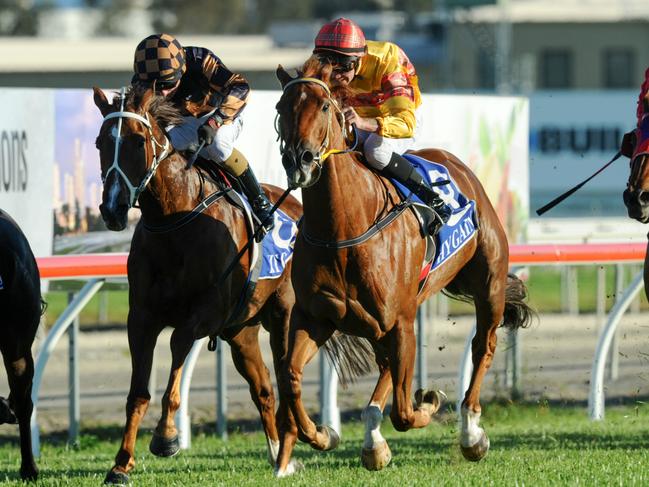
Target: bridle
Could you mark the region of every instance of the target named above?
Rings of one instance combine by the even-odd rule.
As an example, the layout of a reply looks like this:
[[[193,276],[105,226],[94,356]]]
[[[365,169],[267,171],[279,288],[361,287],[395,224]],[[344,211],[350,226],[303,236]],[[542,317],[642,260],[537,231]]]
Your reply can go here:
[[[111,119],[118,118],[117,133],[115,137],[115,147],[113,163],[102,177],[102,182],[105,182],[111,172],[116,171],[119,178],[121,178],[129,189],[129,207],[135,207],[137,201],[140,195],[144,190],[155,173],[161,161],[165,159],[170,153],[171,145],[168,138],[164,136],[165,141],[164,145],[159,143],[154,136],[152,126],[150,122],[148,112],[146,112],[144,117],[134,112],[124,110],[125,90],[123,87],[120,92],[121,100],[120,110],[109,114],[104,117],[102,124]],[[153,158],[151,165],[138,186],[134,186],[119,165],[119,150],[121,142],[121,134],[122,122],[124,118],[130,118],[139,121],[148,129]],[[162,148],[162,151],[158,156],[156,147]]]
[[[353,147],[346,149],[328,149],[330,136],[332,128],[332,111],[328,111],[327,129],[324,138],[316,152],[311,159],[306,162],[314,163],[318,169],[317,177],[314,178],[313,185],[319,179],[322,169],[322,165],[327,158],[332,155],[346,153],[355,152],[356,141],[359,139],[356,135]],[[286,83],[283,87],[284,94],[290,86],[300,84],[309,83],[318,85],[323,88],[327,96],[327,100],[340,118],[340,125],[344,131],[345,123],[345,117],[337,102],[331,95],[331,90],[325,82],[317,78],[309,77],[298,77]],[[280,143],[280,153],[283,159],[285,155],[290,156],[293,161],[299,160],[294,146],[287,147],[286,142],[280,131],[279,122],[280,115],[278,110],[275,120],[275,130],[278,136]]]

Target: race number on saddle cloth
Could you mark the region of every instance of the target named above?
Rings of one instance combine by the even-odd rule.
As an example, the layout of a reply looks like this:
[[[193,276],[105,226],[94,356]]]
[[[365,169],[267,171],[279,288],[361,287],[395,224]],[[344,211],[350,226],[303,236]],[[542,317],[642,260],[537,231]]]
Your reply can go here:
[[[444,181],[450,181],[450,183],[432,187],[453,211],[447,223],[443,225],[436,236],[437,240],[435,255],[425,258],[420,276],[420,281],[425,280],[429,273],[441,265],[459,250],[476,235],[477,227],[475,209],[475,201],[470,200],[463,195],[444,166],[410,154],[403,154],[429,184]],[[423,206],[425,211],[430,209],[418,197],[398,181],[391,179],[393,183],[404,198],[410,195],[417,207]]]
[[[274,279],[281,276],[286,265],[292,257],[297,233],[297,226],[295,222],[279,208],[273,213],[274,225],[273,230],[265,235],[261,243],[254,242],[252,269],[260,265],[261,267],[257,279]],[[244,197],[242,199],[245,205],[246,213],[246,218],[251,236],[254,226],[251,211],[250,203]],[[261,251],[261,261],[259,261],[259,254]]]

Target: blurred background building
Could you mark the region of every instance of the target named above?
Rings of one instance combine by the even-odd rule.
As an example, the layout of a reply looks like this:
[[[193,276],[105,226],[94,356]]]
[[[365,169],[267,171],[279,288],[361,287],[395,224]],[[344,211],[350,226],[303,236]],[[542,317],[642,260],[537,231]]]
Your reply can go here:
[[[0,63],[0,86],[85,87],[93,85],[116,87],[129,82],[133,50],[139,40],[152,32],[167,31],[176,34],[185,45],[200,45],[213,49],[231,69],[243,72],[257,89],[276,89],[274,72],[278,62],[290,67],[299,66],[308,56],[314,36],[323,21],[342,15],[355,19],[371,39],[396,41],[417,66],[423,91],[495,91],[511,93],[527,93],[536,89],[622,89],[639,87],[649,56],[649,3],[645,0],[399,0],[299,0],[180,1],[176,0],[1,0],[0,5],[0,34],[9,58]]]
[[[297,69],[310,55],[314,38],[322,23],[341,15],[356,20],[370,39],[395,41],[403,48],[417,68],[423,93],[523,95],[530,99],[530,201],[533,210],[588,176],[616,152],[622,134],[633,126],[638,90],[649,62],[649,1],[641,0],[162,0],[0,0],[0,34],[5,55],[0,67],[0,87],[78,88],[86,90],[93,86],[116,88],[130,83],[134,48],[145,35],[164,31],[176,34],[183,44],[204,46],[215,52],[230,69],[245,74],[254,90],[277,90],[279,86],[275,73],[278,64]],[[627,176],[627,167],[621,162],[555,209],[550,216],[567,217],[627,217],[620,195]],[[98,216],[88,213],[74,219],[75,209],[69,197],[74,185],[64,186],[66,172],[61,159],[60,194],[56,199],[63,215],[57,221],[57,229],[93,225]],[[88,152],[78,151],[67,159],[82,160],[94,158],[93,146]],[[87,200],[97,200],[96,189],[86,184]],[[536,229],[533,218],[530,233]]]

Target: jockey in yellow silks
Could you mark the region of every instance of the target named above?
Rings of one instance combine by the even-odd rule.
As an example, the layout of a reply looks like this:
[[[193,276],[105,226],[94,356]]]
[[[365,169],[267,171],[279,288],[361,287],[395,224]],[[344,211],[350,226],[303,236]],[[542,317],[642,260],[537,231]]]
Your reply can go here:
[[[347,86],[353,94],[343,109],[347,122],[356,126],[359,140],[363,145],[363,152],[369,165],[386,177],[395,179],[406,187],[437,212],[441,221],[446,222],[452,211],[415,170],[410,162],[401,155],[414,146],[421,124],[420,111],[421,99],[416,71],[406,55],[396,44],[388,42],[366,41],[363,31],[357,24],[347,18],[340,18],[324,25],[316,36],[314,54],[324,62],[330,63],[333,68],[330,80],[333,86]]]

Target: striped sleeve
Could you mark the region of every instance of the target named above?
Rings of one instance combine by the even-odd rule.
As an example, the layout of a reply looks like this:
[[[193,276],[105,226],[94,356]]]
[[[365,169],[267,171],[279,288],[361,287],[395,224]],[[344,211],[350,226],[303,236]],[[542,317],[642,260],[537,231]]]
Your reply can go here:
[[[250,92],[250,88],[248,82],[242,75],[232,72],[223,64],[219,58],[210,51],[205,49],[202,58],[202,69],[211,89],[217,96],[212,97],[210,103],[217,111],[224,121],[224,123],[231,123],[234,118],[242,111],[246,104]]]
[[[380,82],[383,102],[381,106],[381,117],[377,120],[379,124],[379,135],[391,138],[408,138],[413,136],[416,123],[415,115],[416,103],[416,92],[412,82],[416,77],[414,69],[405,55],[398,47],[394,46],[389,57],[386,61]]]

